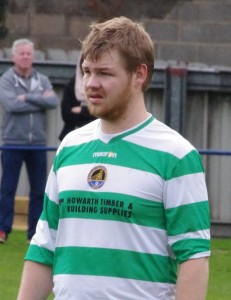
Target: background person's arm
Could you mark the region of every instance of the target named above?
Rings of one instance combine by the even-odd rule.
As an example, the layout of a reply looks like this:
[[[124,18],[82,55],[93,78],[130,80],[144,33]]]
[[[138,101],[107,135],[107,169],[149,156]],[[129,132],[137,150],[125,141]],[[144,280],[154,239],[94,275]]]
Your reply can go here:
[[[191,259],[180,264],[179,268],[177,284],[176,293],[176,300],[205,300],[206,298],[208,282],[209,272],[209,261],[208,257],[203,257],[205,258]]]
[[[20,288],[17,300],[46,300],[51,292],[53,287],[53,285],[52,272],[50,267],[46,265],[44,265],[30,261],[26,261],[24,265],[24,268],[22,276]]]

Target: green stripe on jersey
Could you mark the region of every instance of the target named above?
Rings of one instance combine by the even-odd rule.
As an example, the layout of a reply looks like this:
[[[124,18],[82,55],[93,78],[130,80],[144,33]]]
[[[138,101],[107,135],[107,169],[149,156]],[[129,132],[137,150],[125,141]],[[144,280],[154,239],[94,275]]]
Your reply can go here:
[[[48,221],[49,228],[56,230],[57,230],[59,218],[59,205],[58,205],[54,202],[50,200],[47,194],[45,194],[44,199],[43,209],[40,219],[44,221]],[[49,214],[49,218],[48,216]]]
[[[94,163],[101,164],[109,164],[133,169],[137,169],[159,175],[160,177],[165,178],[167,169],[177,163],[178,159],[175,157],[165,152],[154,150],[122,140],[117,140],[106,144],[99,140],[97,140],[84,144],[63,148],[56,157],[54,167],[55,173],[60,168],[77,164],[90,164]],[[114,158],[107,154],[113,153],[117,156]]]
[[[115,193],[115,194],[107,192],[72,191],[67,191],[59,193],[59,198],[61,199],[60,218],[81,218],[117,221],[130,223],[162,229],[166,230],[165,211],[162,203],[143,199],[137,197]]]
[[[189,239],[180,240],[173,244],[172,247],[173,250],[176,256],[176,258],[178,263],[181,263],[189,259],[194,255],[199,253],[208,252],[210,251],[210,240],[206,239],[199,239],[187,238]]]
[[[199,153],[195,150],[194,150],[190,152],[184,157],[180,160],[178,162],[172,171],[172,173],[168,174],[167,178],[168,180],[174,178],[185,175],[190,174],[202,172],[204,172],[204,170]]]
[[[54,167],[55,173],[60,167],[71,166],[77,164],[89,164],[93,163],[102,164],[109,164],[133,169],[137,169],[159,175],[162,179],[169,179],[183,175],[200,172],[203,172],[203,167],[201,163],[200,157],[197,151],[192,151],[182,159],[180,159],[173,155],[166,152],[148,148],[123,140],[118,140],[112,141],[106,144],[99,140],[95,140],[88,143],[63,148],[56,157]],[[116,155],[113,158],[109,155]]]
[[[167,229],[168,235],[172,236],[201,230],[205,230],[210,228],[209,207],[208,201],[203,201],[198,203],[183,205],[179,207],[168,209],[166,211],[167,225]]]
[[[137,132],[148,125],[155,119],[152,115],[150,118],[137,127],[119,135],[111,139],[110,143],[105,143],[100,140],[90,140],[89,142],[67,147],[62,148],[58,154],[56,154],[56,158],[54,164],[54,171],[57,172],[58,168],[76,164],[82,164],[95,162],[94,153],[112,153],[116,146],[116,151],[118,151],[118,147],[120,147],[124,141],[123,142],[123,138]],[[120,159],[126,154],[127,150],[124,153],[120,150]],[[100,163],[105,162],[105,157],[103,157],[101,161],[96,161]],[[95,130],[99,130],[96,127]]]
[[[53,266],[53,262],[54,256],[53,252],[47,249],[31,244],[29,247],[25,257],[25,260],[30,260],[43,264],[51,266]]]
[[[161,282],[176,283],[176,262],[167,257],[131,251],[98,248],[76,247],[61,247],[56,249],[56,252],[54,266],[54,275],[63,274],[89,275],[96,276],[106,276],[124,278],[156,282]]]

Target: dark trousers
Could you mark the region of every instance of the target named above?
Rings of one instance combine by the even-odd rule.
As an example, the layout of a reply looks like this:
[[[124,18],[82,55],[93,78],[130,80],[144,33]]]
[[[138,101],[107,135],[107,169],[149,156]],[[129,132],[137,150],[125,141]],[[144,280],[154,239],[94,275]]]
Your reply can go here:
[[[30,187],[28,217],[28,223],[27,238],[31,239],[35,231],[37,223],[43,208],[43,200],[46,181],[47,160],[46,151],[42,150],[7,150],[3,149],[1,155],[2,171],[2,175],[0,191],[0,230],[3,230],[7,234],[11,233],[14,215],[14,202],[20,174],[23,162],[25,162]]]

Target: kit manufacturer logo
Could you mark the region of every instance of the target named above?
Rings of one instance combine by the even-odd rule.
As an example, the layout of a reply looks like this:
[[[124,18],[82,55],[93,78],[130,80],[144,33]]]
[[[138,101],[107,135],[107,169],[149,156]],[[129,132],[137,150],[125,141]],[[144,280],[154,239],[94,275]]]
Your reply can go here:
[[[111,151],[107,152],[100,151],[102,152],[95,152],[93,153],[93,157],[102,157],[115,158],[117,157],[117,153]]]

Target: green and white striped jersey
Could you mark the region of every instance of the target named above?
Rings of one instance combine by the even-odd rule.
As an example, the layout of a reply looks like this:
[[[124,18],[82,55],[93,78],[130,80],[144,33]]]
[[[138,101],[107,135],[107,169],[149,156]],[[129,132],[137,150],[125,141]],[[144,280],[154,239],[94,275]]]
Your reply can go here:
[[[47,183],[44,201],[44,209],[25,259],[49,265],[53,268],[55,300],[95,300],[128,299],[135,300],[146,299],[159,300],[174,299],[177,269],[177,264],[189,259],[210,256],[210,223],[208,198],[202,163],[197,150],[179,134],[151,116],[146,121],[128,131],[115,135],[108,135],[101,132],[99,119],[68,134],[59,147]]]

